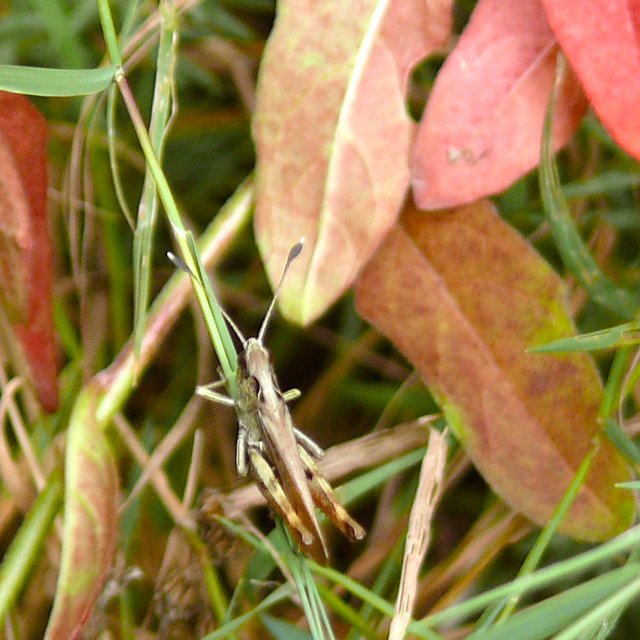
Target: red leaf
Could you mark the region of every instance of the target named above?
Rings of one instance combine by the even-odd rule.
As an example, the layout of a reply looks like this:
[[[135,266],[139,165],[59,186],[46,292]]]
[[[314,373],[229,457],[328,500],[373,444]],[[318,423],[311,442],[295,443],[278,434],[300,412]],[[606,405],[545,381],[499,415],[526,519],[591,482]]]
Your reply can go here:
[[[483,476],[508,504],[542,526],[547,523],[600,429],[597,418],[603,388],[591,358],[583,353],[560,355],[527,353],[526,348],[575,333],[566,311],[562,281],[522,237],[497,216],[491,204],[485,201],[460,209],[426,215],[410,207],[362,273],[356,288],[358,311],[389,338],[416,367],[442,407],[452,429]],[[560,531],[582,540],[602,540],[623,531],[633,519],[634,505],[631,493],[616,488],[614,483],[628,480],[629,471],[624,460],[608,440],[603,439],[586,481]]]
[[[640,29],[640,2],[636,0],[544,0],[550,25],[582,84],[591,103],[604,125],[620,145],[636,159],[640,159],[640,73],[639,33]]]
[[[118,478],[114,460],[105,433],[99,428],[96,417],[96,406],[100,393],[98,385],[92,384],[81,393],[75,405],[68,429],[65,468],[65,502],[63,546],[55,600],[45,636],[46,640],[66,640],[79,638],[82,629],[90,617],[94,606],[113,561],[117,534]]]
[[[405,108],[405,91],[411,66],[447,41],[450,27],[451,0],[366,0],[356,3],[333,0],[311,3],[303,0],[283,0],[261,67],[254,127],[257,155],[256,194],[256,236],[271,281],[278,282],[288,249],[303,235],[308,242],[283,288],[280,301],[285,316],[304,324],[319,316],[351,283],[357,271],[370,256],[397,217],[408,183],[408,157],[414,130]]]
[[[439,73],[420,125],[415,146],[412,169],[412,181],[416,202],[421,209],[433,209],[456,206],[502,191],[538,164],[543,120],[553,86],[557,48],[555,39],[547,23],[543,6],[539,0],[480,0],[458,44]],[[586,102],[574,77],[569,72],[559,95],[553,129],[554,149],[558,149],[570,139],[586,109]]]
[[[7,314],[12,321],[25,320],[27,313],[27,298],[28,268],[25,257],[30,252],[31,238],[28,233],[29,207],[23,187],[21,177],[15,165],[15,160],[9,142],[0,131],[0,300]]]
[[[48,227],[47,208],[47,128],[45,119],[24,96],[0,91],[0,192],[5,191],[6,199],[0,199],[0,270],[2,301],[10,316],[15,322],[14,327],[23,347],[41,403],[47,411],[56,410],[58,402],[57,382],[58,364],[52,305],[53,270],[51,241]]]

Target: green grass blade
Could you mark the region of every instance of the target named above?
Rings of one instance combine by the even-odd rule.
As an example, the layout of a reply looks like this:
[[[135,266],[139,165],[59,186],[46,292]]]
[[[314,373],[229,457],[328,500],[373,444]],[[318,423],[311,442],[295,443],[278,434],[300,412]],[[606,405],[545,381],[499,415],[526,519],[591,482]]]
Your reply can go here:
[[[528,351],[541,353],[548,352],[569,352],[602,350],[631,345],[640,343],[640,322],[635,321],[613,327],[558,340],[529,349]]]
[[[591,609],[581,618],[564,631],[556,636],[554,640],[577,640],[587,637],[595,637],[605,638],[608,634],[597,636],[592,635],[604,626],[611,631],[613,627],[612,620],[616,620],[625,607],[640,594],[640,575],[636,580],[622,587],[598,605]]]
[[[598,419],[601,424],[605,424],[607,419],[616,413],[623,391],[623,387],[627,378],[628,367],[632,357],[632,347],[624,347],[615,351],[615,353],[604,388],[598,413]]]
[[[311,573],[318,565],[298,555],[285,541],[279,525],[269,536],[270,541],[279,549],[296,581],[302,604],[314,638],[333,638],[323,605]],[[421,448],[372,470],[336,489],[336,494],[343,503],[347,504],[405,470],[419,463],[423,459],[425,448]],[[256,554],[252,559],[246,573],[256,579],[265,579],[274,568],[275,562],[271,556],[260,555]],[[393,606],[372,592],[362,587],[362,593],[370,594],[377,606],[372,607],[378,609],[383,606],[385,615],[393,615]],[[420,628],[416,634],[428,640],[438,637],[433,633]],[[220,519],[225,525],[233,529],[236,534],[242,535],[241,530],[232,524]],[[341,576],[335,572],[331,575]]]
[[[636,465],[640,465],[640,450],[636,445],[621,428],[617,421],[608,418],[605,422],[605,434],[622,454],[629,460]],[[623,483],[616,486],[623,486]]]
[[[109,87],[113,81],[116,68],[112,66],[92,69],[62,69],[7,65],[0,65],[0,89],[12,92],[37,96],[54,97],[74,96],[92,94],[103,90]]]
[[[216,618],[216,622],[219,626],[225,618],[229,606],[229,602],[217,571],[214,568],[209,558],[206,546],[196,532],[184,527],[183,531],[191,546],[197,553],[200,559],[203,573],[204,580],[211,605]],[[230,636],[229,640],[236,640],[234,636]]]
[[[549,546],[558,528],[568,513],[577,496],[580,489],[583,484],[591,466],[592,461],[598,449],[597,443],[584,458],[575,474],[560,503],[556,508],[551,519],[541,532],[531,550],[527,555],[518,573],[518,577],[529,575],[535,570]],[[519,602],[520,596],[513,596],[506,603],[499,617],[500,623],[510,616]],[[499,604],[485,615],[486,620],[493,620],[498,610],[502,608],[502,604]]]
[[[487,631],[476,632],[468,636],[468,640],[543,640],[560,631],[616,592],[632,584],[637,584],[640,567],[636,565],[628,565],[585,582],[518,613],[505,622]]]
[[[217,356],[226,379],[227,388],[232,397],[237,397],[236,380],[236,354],[235,347],[219,304],[213,291],[209,278],[203,265],[192,233],[188,230],[185,234],[186,243],[191,255],[191,259],[195,268],[197,284],[204,290],[204,298],[206,302],[206,308],[201,306],[202,311],[206,318],[211,316],[217,330],[213,333],[210,332]]]
[[[249,221],[251,209],[252,190],[250,182],[245,182],[229,199],[199,239],[198,250],[210,262],[212,257],[219,254]],[[117,360],[120,365],[113,370],[108,387],[97,409],[100,420],[110,420],[128,398],[132,391],[136,374],[146,367],[155,352],[155,347],[151,347],[143,353],[138,361],[134,359],[132,350],[125,349]],[[188,276],[183,273],[175,273],[165,285],[153,303],[147,318],[147,330],[152,332],[159,319],[175,306],[175,293],[183,279]]]
[[[377,467],[349,481],[336,489],[336,493],[342,502],[347,505],[362,496],[406,470],[420,463],[424,457],[425,451],[425,446],[420,448]]]
[[[380,597],[384,597],[384,594],[392,592],[400,574],[405,540],[400,538],[388,555],[384,563],[381,567],[370,588],[373,593]],[[379,618],[379,613],[369,604],[364,601],[358,613],[358,625],[367,628],[374,625],[374,621]],[[359,637],[356,631],[359,627],[354,624],[354,627],[347,636],[345,640],[355,640]],[[364,630],[359,630],[361,634],[367,636]]]
[[[53,520],[57,513],[62,500],[63,488],[61,476],[56,473],[50,478],[46,487],[35,500],[28,514],[14,538],[8,550],[5,554],[0,567],[0,628],[8,611],[19,595],[22,586],[30,570],[38,555],[42,553],[42,546]]]
[[[617,482],[616,487],[627,489],[637,490],[640,489],[640,480],[636,481],[633,481],[618,483]]]
[[[106,119],[109,160],[113,185],[118,203],[129,226],[133,231],[135,227],[134,217],[130,209],[126,199],[125,190],[122,183],[117,154],[117,130],[116,125],[117,89],[114,84],[109,90],[107,100]]]
[[[640,174],[636,172],[615,170],[600,173],[584,181],[563,185],[562,192],[566,198],[583,198],[613,193],[617,191],[634,188],[640,185]]]
[[[332,611],[335,615],[339,617],[351,627],[351,633],[354,637],[359,635],[361,637],[377,640],[378,636],[378,632],[372,627],[368,625],[366,620],[363,615],[348,604],[337,594],[332,590],[321,584],[318,587],[324,602]]]
[[[108,53],[112,63],[120,68],[122,62],[118,45],[116,33],[110,8],[107,0],[97,0],[97,4],[104,37]]]
[[[124,4],[127,6],[122,19],[122,23],[119,35],[121,42],[126,42],[127,40],[133,33],[137,16],[141,15],[144,3],[143,0],[130,0]]]
[[[610,562],[623,553],[630,552],[640,544],[640,526],[636,526],[618,537],[587,552],[561,562],[556,563],[538,571],[518,578],[507,584],[490,590],[466,601],[430,615],[421,620],[410,624],[409,632],[420,637],[429,638],[439,637],[430,627],[442,624],[454,624],[486,607],[492,603],[516,595],[523,595],[542,588],[548,588],[551,583],[563,580],[577,573],[582,573],[599,566],[605,561]],[[330,568],[310,563],[312,570],[345,589],[356,597],[367,603],[387,617],[392,616],[394,611],[393,605],[359,583]],[[638,564],[633,564],[633,571],[638,571]]]
[[[142,149],[149,169],[152,173],[161,202],[177,243],[180,249],[181,256],[192,275],[192,282],[198,303],[203,314],[206,325],[227,381],[233,386],[235,367],[235,350],[228,353],[224,345],[233,344],[227,327],[207,278],[197,276],[204,272],[197,251],[194,251],[195,244],[184,226],[176,203],[155,151],[131,90],[123,74],[119,72],[116,76],[116,80]],[[249,179],[238,188],[237,193],[246,194],[250,184]]]
[[[151,171],[147,167],[137,216],[133,248],[134,290],[134,330],[136,355],[139,353],[144,330],[144,322],[150,297],[153,247],[158,211],[158,196],[155,182]],[[173,98],[178,37],[175,28],[175,21],[169,13],[167,3],[163,3],[162,18],[156,68],[156,74],[149,130],[150,139],[159,162],[163,160],[165,145],[174,103]]]
[[[168,220],[171,226],[185,264],[193,275],[192,282],[196,296],[225,377],[229,382],[235,378],[235,350],[229,353],[223,345],[233,344],[227,327],[207,278],[201,275],[205,273],[191,235],[184,226],[178,208],[159,161],[130,88],[123,74],[118,73],[116,79],[144,154],[148,167],[152,174]],[[243,192],[250,181],[246,181],[237,191]]]
[[[215,521],[227,528],[233,535],[239,538],[249,545],[253,547],[257,552],[266,554],[270,553],[263,541],[250,532],[244,527],[222,516],[214,516]],[[268,574],[264,573],[261,578],[253,578],[258,580],[267,578]],[[269,571],[273,568],[272,566]]]
[[[309,567],[307,559],[296,550],[295,545],[281,519],[277,517],[276,539],[280,539],[280,544],[275,543],[280,552],[282,557],[294,580],[304,614],[310,629],[311,635],[314,640],[336,640],[334,635],[321,598]]]
[[[277,640],[309,640],[312,636],[308,631],[301,629],[293,624],[266,614],[261,614],[260,619],[273,638]]]
[[[323,567],[311,561],[310,565],[313,572],[323,576],[346,590],[381,613],[389,619],[394,615],[394,605],[372,591],[358,582],[339,572],[329,567]],[[407,630],[409,635],[414,635],[425,640],[441,640],[441,636],[427,626],[422,622],[412,621],[409,625]]]
[[[315,640],[334,640],[334,636],[321,598],[309,567],[308,560],[297,551],[293,542],[280,518],[276,518],[276,527],[269,537],[270,541],[278,551],[282,560],[286,566],[294,581],[294,585],[299,597],[301,606],[310,629],[311,637]],[[220,517],[216,519],[254,546],[259,552],[264,553],[265,549],[262,543],[236,525]],[[269,561],[261,567],[258,574],[253,574],[251,566],[247,572],[248,575],[267,577],[275,565],[273,558],[269,556]]]
[[[588,250],[576,228],[561,189],[558,170],[553,153],[552,140],[552,126],[558,81],[564,73],[560,62],[556,76],[556,85],[545,117],[542,141],[539,174],[540,189],[546,214],[555,240],[565,266],[576,278],[595,302],[627,319],[633,318],[639,310],[639,299],[626,290],[616,286],[603,274],[599,266]],[[564,60],[560,54],[559,61]]]
[[[604,561],[611,561],[621,553],[631,552],[640,542],[640,526],[636,526],[618,537],[587,552],[573,557],[565,561],[555,563],[536,572],[517,578],[511,582],[502,586],[494,588],[467,601],[426,617],[421,621],[430,626],[454,622],[471,615],[484,608],[499,599],[506,597],[520,596],[544,588],[557,581],[563,580],[572,575],[593,569],[598,566]]]
[[[293,587],[287,583],[278,588],[262,600],[256,607],[245,613],[231,620],[213,632],[203,637],[201,640],[226,640],[230,635],[239,630],[252,619],[258,615],[269,610],[272,607],[290,597],[293,592]]]

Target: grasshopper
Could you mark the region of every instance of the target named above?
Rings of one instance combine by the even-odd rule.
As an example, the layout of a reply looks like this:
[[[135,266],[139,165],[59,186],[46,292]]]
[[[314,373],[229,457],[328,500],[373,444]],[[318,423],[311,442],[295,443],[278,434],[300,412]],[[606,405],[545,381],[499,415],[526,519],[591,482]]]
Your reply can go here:
[[[298,390],[280,391],[268,351],[264,345],[264,335],[274,311],[278,294],[291,263],[301,252],[303,245],[303,239],[290,249],[280,280],[256,338],[246,339],[230,318],[225,314],[226,319],[242,343],[242,351],[238,356],[237,378],[238,397],[234,399],[213,390],[226,382],[222,379],[209,385],[197,387],[196,393],[212,401],[234,407],[239,423],[236,453],[236,464],[239,475],[244,477],[251,473],[272,511],[280,515],[289,528],[301,549],[322,564],[326,564],[328,557],[327,547],[315,513],[315,506],[319,507],[344,535],[353,542],[363,538],[366,532],[347,512],[337,499],[331,487],[316,465],[316,461],[322,457],[323,451],[314,441],[295,428],[287,403],[301,394]]]

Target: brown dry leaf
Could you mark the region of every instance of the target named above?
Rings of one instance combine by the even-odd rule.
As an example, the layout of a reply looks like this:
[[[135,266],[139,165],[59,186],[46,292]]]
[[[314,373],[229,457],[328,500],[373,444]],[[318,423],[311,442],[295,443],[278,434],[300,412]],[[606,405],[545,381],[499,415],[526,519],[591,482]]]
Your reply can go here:
[[[544,117],[554,82],[557,43],[549,26],[541,0],[518,0],[514,2],[499,0],[480,0],[454,51],[449,55],[438,76],[418,130],[412,165],[412,182],[416,204],[423,209],[436,209],[461,205],[502,191],[538,164]],[[553,126],[554,150],[566,144],[576,129],[587,107],[581,88],[572,73],[568,73],[560,89]]]
[[[408,159],[414,128],[405,108],[406,86],[411,68],[417,61],[444,45],[450,33],[451,0],[366,0],[356,3],[328,0],[312,3],[301,0],[283,0],[262,62],[253,127],[257,156],[256,185],[256,236],[271,282],[278,282],[288,249],[304,235],[308,244],[292,269],[279,297],[284,316],[303,325],[313,321],[350,286],[359,268],[365,263],[397,218],[409,179]]]
[[[539,254],[497,215],[493,205],[485,200],[463,208],[426,215],[410,206],[364,271],[357,285],[357,306],[362,315],[387,336],[416,367],[445,412],[448,422],[483,476],[508,504],[542,526],[548,521],[600,429],[597,419],[602,387],[592,359],[585,353],[559,355],[526,353],[527,347],[575,334],[565,307],[563,283]],[[570,514],[561,527],[561,532],[582,540],[603,540],[624,530],[632,520],[635,510],[631,493],[613,486],[629,478],[628,465],[607,439],[603,440]]]

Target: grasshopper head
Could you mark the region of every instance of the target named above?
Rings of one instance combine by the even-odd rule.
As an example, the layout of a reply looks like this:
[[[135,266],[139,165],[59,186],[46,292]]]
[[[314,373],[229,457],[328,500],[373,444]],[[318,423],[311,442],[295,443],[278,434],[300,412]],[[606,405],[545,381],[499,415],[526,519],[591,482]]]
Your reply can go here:
[[[270,357],[267,350],[257,338],[249,338],[245,343],[243,351],[239,354],[238,361],[239,369],[243,370],[244,375],[249,376],[255,376],[261,372],[271,369]]]

